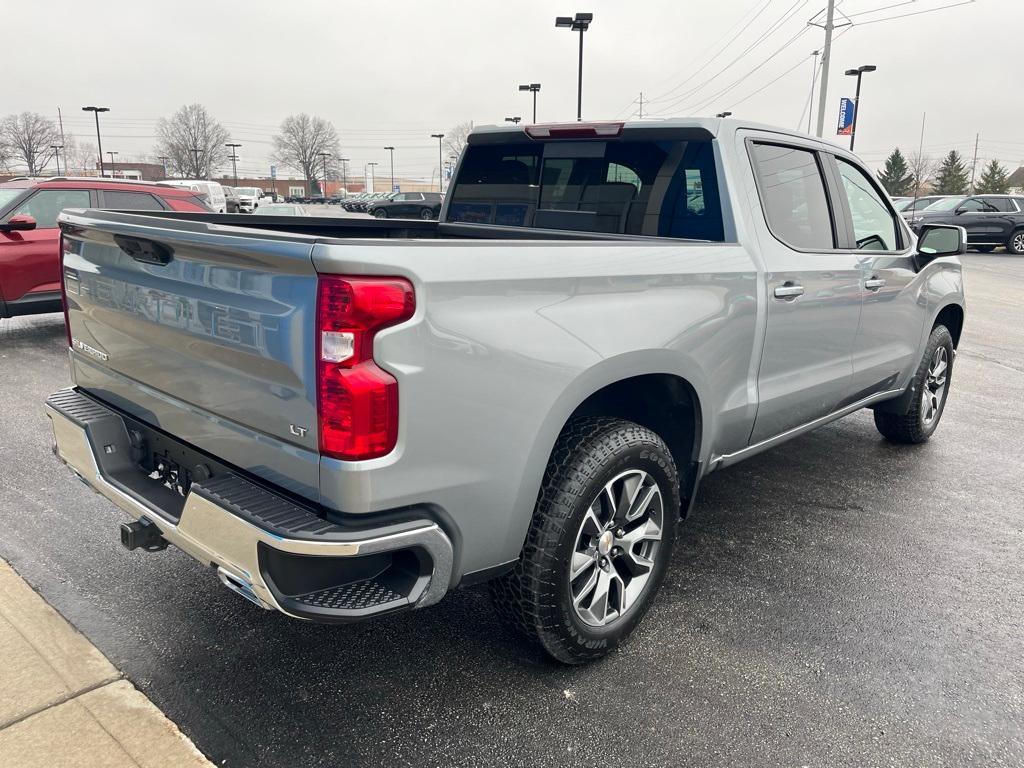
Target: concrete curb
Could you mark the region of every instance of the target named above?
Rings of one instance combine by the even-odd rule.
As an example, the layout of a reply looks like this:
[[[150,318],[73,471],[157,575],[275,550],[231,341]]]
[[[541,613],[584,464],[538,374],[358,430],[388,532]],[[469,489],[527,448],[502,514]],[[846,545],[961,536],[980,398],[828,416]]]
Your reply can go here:
[[[70,767],[107,768],[189,768],[212,765],[161,711],[119,673],[103,654],[42,599],[7,563],[0,559],[0,765],[16,768]]]

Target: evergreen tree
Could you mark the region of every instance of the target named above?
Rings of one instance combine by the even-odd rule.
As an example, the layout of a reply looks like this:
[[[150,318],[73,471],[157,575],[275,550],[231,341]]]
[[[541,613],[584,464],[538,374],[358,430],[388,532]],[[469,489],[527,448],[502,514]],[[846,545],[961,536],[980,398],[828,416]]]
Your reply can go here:
[[[943,160],[938,172],[935,184],[935,193],[945,195],[958,195],[967,193],[969,184],[969,173],[959,153],[952,149]]]
[[[1004,194],[1008,192],[1009,188],[1009,174],[1006,168],[1001,165],[996,159],[992,159],[985,167],[976,186],[976,192],[984,194]]]
[[[895,148],[886,160],[884,168],[879,180],[891,196],[908,196],[913,193],[914,185],[914,179],[906,159],[901,152],[899,148]]]

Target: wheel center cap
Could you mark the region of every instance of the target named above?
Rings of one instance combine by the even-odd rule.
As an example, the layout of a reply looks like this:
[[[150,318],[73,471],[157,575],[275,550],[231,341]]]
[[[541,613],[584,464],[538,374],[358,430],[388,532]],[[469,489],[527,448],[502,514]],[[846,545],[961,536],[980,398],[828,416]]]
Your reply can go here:
[[[602,533],[598,540],[598,551],[601,556],[606,556],[611,552],[614,541],[614,535],[612,531],[609,530]]]

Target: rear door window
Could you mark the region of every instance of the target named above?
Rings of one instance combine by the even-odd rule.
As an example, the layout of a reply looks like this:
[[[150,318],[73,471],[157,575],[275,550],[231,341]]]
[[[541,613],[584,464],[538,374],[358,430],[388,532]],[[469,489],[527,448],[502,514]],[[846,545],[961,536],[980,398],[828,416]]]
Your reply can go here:
[[[835,248],[833,226],[822,174],[815,152],[795,147],[771,144],[753,143],[752,154],[757,173],[758,185],[766,220],[775,236],[788,245],[803,250],[830,250]]]
[[[30,215],[36,220],[38,229],[53,228],[57,227],[57,217],[64,208],[89,208],[91,204],[89,191],[78,189],[45,189],[37,192],[21,204],[11,215]]]
[[[720,241],[725,237],[712,142],[708,141],[575,141],[555,140],[468,146],[450,194],[448,220],[457,222]]]
[[[1012,212],[1016,210],[1015,206],[1010,198],[1000,197],[985,197],[981,199],[987,204],[991,206],[993,211],[1004,212]]]
[[[103,198],[103,207],[116,210],[161,210],[165,208],[156,197],[148,193],[104,190],[102,194]]]

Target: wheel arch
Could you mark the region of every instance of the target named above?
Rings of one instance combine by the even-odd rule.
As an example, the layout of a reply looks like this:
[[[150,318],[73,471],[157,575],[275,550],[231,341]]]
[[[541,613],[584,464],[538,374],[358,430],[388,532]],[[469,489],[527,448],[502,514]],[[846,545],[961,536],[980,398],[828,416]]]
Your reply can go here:
[[[951,302],[940,308],[935,317],[928,331],[930,336],[931,331],[938,325],[944,325],[949,331],[952,337],[954,348],[958,348],[965,318],[965,312],[964,307],[957,303]]]

